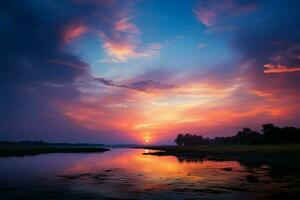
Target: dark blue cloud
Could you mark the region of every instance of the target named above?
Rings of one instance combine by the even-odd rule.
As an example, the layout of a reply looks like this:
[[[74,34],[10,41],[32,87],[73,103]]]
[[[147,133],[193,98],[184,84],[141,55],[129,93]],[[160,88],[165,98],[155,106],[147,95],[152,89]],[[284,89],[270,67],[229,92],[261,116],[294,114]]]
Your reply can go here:
[[[235,38],[233,39],[232,46],[242,57],[240,66],[244,67],[244,69],[237,69],[244,72],[242,75],[245,80],[247,80],[253,90],[261,92],[265,94],[272,94],[273,100],[276,99],[273,103],[280,102],[286,102],[287,106],[293,106],[298,107],[298,103],[300,100],[300,72],[286,72],[282,69],[282,73],[278,73],[274,74],[270,73],[264,73],[264,65],[269,64],[276,67],[280,65],[289,68],[299,67],[300,61],[299,53],[300,51],[300,1],[260,1],[260,8],[258,12],[252,15],[252,22],[243,27],[235,33]],[[299,111],[292,116],[285,116],[293,119],[284,123],[298,126],[300,122],[299,119]],[[268,103],[272,104],[272,100]]]
[[[77,57],[63,49],[63,31],[65,26],[82,15],[89,10],[93,10],[93,6],[85,6],[81,7],[69,1],[15,1],[7,0],[0,3],[0,75],[0,139],[49,139],[56,140],[60,139],[71,140],[79,140],[80,136],[88,131],[79,127],[64,116],[58,104],[61,102],[67,102],[71,103],[77,100],[80,95],[80,93],[74,85],[75,81],[80,77],[89,76],[88,71],[88,65],[83,62]],[[51,62],[51,60],[57,60],[61,62]],[[80,68],[72,67],[77,65],[81,66]]]
[[[259,11],[251,16],[252,22],[247,25],[242,27],[238,32],[234,40],[233,45],[240,53],[242,53],[245,59],[255,59],[257,62],[257,67],[261,70],[263,69],[262,65],[273,61],[275,56],[282,53],[282,59],[287,58],[286,52],[293,50],[293,53],[299,52],[300,36],[300,12],[299,14],[300,5],[300,1],[266,1],[262,4],[261,2]],[[289,59],[291,61],[285,60],[285,64],[289,64],[293,65],[296,59]]]

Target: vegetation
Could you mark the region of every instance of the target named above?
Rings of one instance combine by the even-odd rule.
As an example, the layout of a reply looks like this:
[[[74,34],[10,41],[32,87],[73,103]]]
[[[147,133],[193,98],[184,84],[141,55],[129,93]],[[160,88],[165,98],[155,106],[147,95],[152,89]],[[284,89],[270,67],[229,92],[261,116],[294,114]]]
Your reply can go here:
[[[73,153],[94,152],[100,152],[107,151],[109,150],[102,147],[100,146],[102,145],[92,144],[80,144],[58,143],[47,143],[42,141],[38,141],[30,142],[32,141],[12,142],[6,142],[0,141],[0,157],[7,156],[18,156],[33,155],[47,153]]]
[[[149,149],[159,150],[161,151],[151,152],[148,154],[157,155],[173,155],[181,157],[206,157],[229,158],[238,158],[242,157],[247,159],[252,158],[256,159],[261,158],[263,159],[267,157],[279,159],[292,158],[286,160],[300,160],[300,129],[293,127],[285,127],[281,128],[271,124],[264,124],[262,127],[261,132],[254,131],[248,128],[244,128],[235,135],[233,136],[225,137],[205,138],[201,135],[183,134],[179,134],[175,140],[175,141],[178,146],[162,146],[146,147]]]
[[[237,156],[242,156],[258,158],[259,157],[275,157],[281,159],[290,157],[300,159],[300,144],[284,144],[286,145],[279,144],[275,144],[252,145],[230,144],[218,144],[214,145],[208,144],[210,145],[186,146],[157,146],[147,147],[147,149],[160,150],[158,151],[151,152],[147,154],[156,155],[165,155],[186,156],[190,157],[197,156],[207,156],[228,157],[233,158]]]
[[[249,128],[243,128],[243,130],[238,132],[235,136],[223,137],[217,137],[212,139],[208,138],[204,138],[203,136],[199,135],[183,134],[179,134],[175,140],[175,141],[178,146],[183,146],[181,145],[188,146],[202,145],[213,144],[257,144],[255,145],[264,144],[295,144],[300,143],[300,129],[293,127],[285,127],[281,128],[276,126],[272,124],[264,124],[262,127],[261,133],[254,131]]]

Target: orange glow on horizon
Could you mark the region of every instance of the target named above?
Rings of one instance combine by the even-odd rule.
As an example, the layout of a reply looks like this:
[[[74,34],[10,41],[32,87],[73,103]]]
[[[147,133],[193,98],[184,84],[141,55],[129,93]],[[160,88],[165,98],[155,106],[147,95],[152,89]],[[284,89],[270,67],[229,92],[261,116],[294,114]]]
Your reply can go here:
[[[289,104],[290,98],[284,98],[276,96],[273,92],[249,88],[245,90],[243,83],[238,80],[232,84],[225,85],[202,83],[186,83],[177,88],[169,90],[152,91],[148,93],[119,88],[109,88],[101,99],[83,100],[77,104],[62,104],[65,115],[79,124],[90,129],[98,131],[108,130],[126,134],[127,137],[140,144],[153,144],[162,141],[172,141],[176,134],[183,131],[186,132],[202,131],[195,133],[203,134],[206,138],[209,131],[219,129],[225,125],[238,128],[244,125],[240,122],[250,121],[259,118],[265,121],[272,121],[289,115],[298,108]],[[244,104],[244,102],[239,100],[241,94],[246,95],[252,98],[251,103]]]

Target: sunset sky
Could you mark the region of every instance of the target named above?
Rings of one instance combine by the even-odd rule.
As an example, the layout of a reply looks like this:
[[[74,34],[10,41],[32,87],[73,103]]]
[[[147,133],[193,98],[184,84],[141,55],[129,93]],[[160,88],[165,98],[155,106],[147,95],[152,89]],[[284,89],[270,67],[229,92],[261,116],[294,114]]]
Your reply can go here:
[[[43,140],[53,142],[87,142],[112,144],[121,143],[138,143],[165,144],[172,143],[178,133],[187,133],[200,134],[206,137],[234,135],[238,130],[246,126],[258,131],[263,123],[271,122],[281,126],[300,126],[300,1],[292,0],[239,1],[235,0],[178,0],[174,1],[162,0],[29,0],[5,0],[0,2],[0,140]]]

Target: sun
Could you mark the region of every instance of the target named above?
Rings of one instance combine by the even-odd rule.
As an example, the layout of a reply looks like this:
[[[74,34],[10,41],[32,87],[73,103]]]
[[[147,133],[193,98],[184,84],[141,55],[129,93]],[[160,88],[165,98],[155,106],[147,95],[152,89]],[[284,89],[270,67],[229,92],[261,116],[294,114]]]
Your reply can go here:
[[[150,139],[149,138],[145,138],[145,143],[149,143],[150,141]]]

